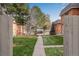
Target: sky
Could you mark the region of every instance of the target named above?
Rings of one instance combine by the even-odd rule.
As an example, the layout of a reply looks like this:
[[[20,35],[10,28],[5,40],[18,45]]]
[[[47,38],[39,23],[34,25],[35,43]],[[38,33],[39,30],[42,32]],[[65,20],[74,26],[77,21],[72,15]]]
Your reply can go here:
[[[50,17],[51,22],[55,21],[61,18],[60,17],[59,15],[61,11],[64,7],[68,5],[67,3],[30,3],[29,6],[31,8],[34,6],[38,6],[41,10],[42,12],[49,15]]]

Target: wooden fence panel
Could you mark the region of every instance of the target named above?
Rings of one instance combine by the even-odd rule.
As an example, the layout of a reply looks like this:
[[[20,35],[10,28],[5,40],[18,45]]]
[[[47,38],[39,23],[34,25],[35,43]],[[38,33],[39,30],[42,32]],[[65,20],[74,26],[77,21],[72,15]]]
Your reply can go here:
[[[78,56],[79,54],[79,16],[64,16],[64,55],[67,56]]]
[[[13,43],[12,38],[12,18],[7,15],[0,15],[0,55],[3,56],[9,56],[13,54],[12,52],[13,52],[12,48],[13,50],[12,45],[13,47],[12,43],[13,45],[12,41]]]

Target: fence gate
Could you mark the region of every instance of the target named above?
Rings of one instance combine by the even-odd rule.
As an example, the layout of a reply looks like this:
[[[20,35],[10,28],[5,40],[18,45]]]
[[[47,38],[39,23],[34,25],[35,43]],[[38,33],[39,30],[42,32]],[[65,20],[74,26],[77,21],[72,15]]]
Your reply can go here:
[[[64,55],[67,56],[79,56],[79,16],[64,16]]]

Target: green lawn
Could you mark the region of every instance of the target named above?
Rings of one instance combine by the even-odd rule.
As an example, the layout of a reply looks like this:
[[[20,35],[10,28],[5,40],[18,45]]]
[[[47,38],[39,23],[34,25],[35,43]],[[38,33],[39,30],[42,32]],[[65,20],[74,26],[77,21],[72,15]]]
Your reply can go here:
[[[63,48],[45,48],[46,57],[47,56],[63,56],[63,50],[64,52]]]
[[[25,37],[21,36],[17,36],[19,37],[14,37],[13,40],[13,46],[14,44],[13,49],[13,55],[16,56],[32,56],[32,55],[34,48],[37,38],[34,36]]]
[[[44,36],[43,39],[44,45],[63,45],[63,37],[61,36],[56,36],[50,35],[52,36]]]

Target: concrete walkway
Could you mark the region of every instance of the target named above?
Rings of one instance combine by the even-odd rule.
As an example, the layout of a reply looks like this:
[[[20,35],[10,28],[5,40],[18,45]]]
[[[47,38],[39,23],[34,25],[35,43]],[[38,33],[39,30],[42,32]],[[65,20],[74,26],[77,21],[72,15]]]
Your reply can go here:
[[[48,46],[44,46],[44,48],[49,48],[60,47],[64,47],[64,45],[46,45]]]
[[[33,56],[45,56],[45,52],[44,49],[42,36],[38,36],[36,44],[34,49]]]

